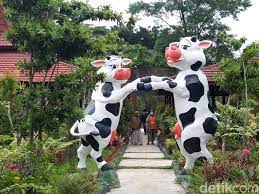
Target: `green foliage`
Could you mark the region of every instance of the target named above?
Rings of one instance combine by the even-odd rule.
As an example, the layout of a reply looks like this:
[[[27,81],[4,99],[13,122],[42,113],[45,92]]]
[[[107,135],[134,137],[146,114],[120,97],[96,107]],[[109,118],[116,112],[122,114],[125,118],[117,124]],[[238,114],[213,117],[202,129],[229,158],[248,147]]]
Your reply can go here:
[[[88,194],[97,192],[98,188],[98,184],[92,184],[97,181],[94,177],[90,175],[86,176],[82,173],[73,173],[75,174],[70,174],[63,176],[63,175],[56,178],[55,183],[56,192],[59,194],[64,194],[62,193],[71,194],[79,194],[86,193]]]
[[[0,135],[0,146],[5,146],[10,144],[14,139],[14,138],[9,135]]]
[[[170,128],[174,126],[177,121],[175,117],[172,115],[174,115],[173,112],[172,107],[169,106],[163,103],[160,103],[156,108],[155,112],[160,123],[159,126],[162,129],[161,136],[166,136],[171,134]]]
[[[21,61],[17,65],[27,71],[29,82],[29,87],[21,87],[11,78],[7,77],[0,83],[0,100],[1,104],[0,108],[1,122],[0,129],[4,131],[12,131],[14,136],[16,136],[19,144],[22,138],[30,137],[30,143],[34,141],[35,132],[39,140],[42,140],[42,131],[54,135],[68,135],[67,130],[75,120],[82,117],[82,111],[79,106],[80,100],[85,98],[88,92],[93,89],[96,82],[102,80],[103,76],[96,76],[94,68],[90,67],[90,60],[96,57],[96,55],[103,54],[114,46],[118,38],[116,32],[95,33],[95,31],[88,25],[81,24],[86,20],[118,20],[121,18],[120,14],[114,12],[107,6],[101,7],[97,9],[92,7],[87,3],[71,1],[71,2],[47,0],[33,1],[27,1],[5,0],[6,17],[12,24],[5,34],[7,39],[11,41],[16,48],[20,51],[30,52],[30,61]],[[56,68],[61,60],[75,61],[75,65],[80,67],[73,73],[56,78],[55,83],[51,84],[50,81],[52,77],[49,78],[45,77],[42,84],[33,85],[33,78],[36,72],[46,72],[52,67]]]
[[[169,35],[158,37],[157,40],[156,45],[161,45],[162,51],[166,45],[159,43],[163,41],[164,38],[167,46],[169,42],[178,41],[180,37],[197,35],[201,39],[210,39],[216,43],[216,48],[210,51],[211,59],[219,61],[223,56],[233,56],[232,47],[228,45],[220,35],[229,31],[229,27],[222,20],[227,17],[231,17],[237,20],[240,13],[252,5],[250,1],[237,0],[233,2],[225,1],[221,0],[216,2],[212,0],[204,1],[196,0],[174,1],[166,0],[164,1],[159,1],[149,2],[139,1],[130,5],[129,12],[136,17],[140,13],[144,13],[145,16],[150,16],[155,19],[157,27],[161,29],[165,29],[165,25],[171,32],[169,37],[173,39],[167,40]],[[174,23],[169,22],[171,17],[174,19]]]
[[[169,154],[172,154],[172,152],[176,145],[176,141],[173,139],[166,139],[164,144],[165,148]]]
[[[245,48],[242,54],[239,58],[234,59],[230,58],[226,58],[222,60],[222,64],[221,69],[224,73],[217,76],[216,79],[218,84],[221,88],[222,90],[229,91],[230,93],[238,95],[240,99],[244,93],[245,92],[245,88],[244,71],[246,71],[247,86],[247,90],[248,94],[251,98],[255,98],[259,95],[258,90],[259,92],[259,87],[257,83],[259,82],[259,65],[258,61],[253,60],[253,58],[258,52],[259,54],[259,44],[255,42]]]
[[[201,185],[207,183],[208,187],[211,185],[222,184],[222,185],[227,183],[229,186],[238,185],[246,185],[255,186],[259,178],[258,174],[256,172],[256,166],[258,162],[257,154],[258,156],[258,145],[249,145],[253,147],[251,147],[249,155],[243,156],[240,150],[234,151],[227,151],[224,153],[220,150],[211,151],[214,158],[214,164],[202,163],[194,168],[190,174],[191,184],[187,192],[192,192],[196,193],[200,191],[199,189]]]
[[[256,123],[255,118],[252,114],[248,113],[245,108],[238,109],[229,105],[223,105],[219,103],[217,103],[217,112],[220,114],[219,119],[219,125],[217,129],[217,131],[215,135],[217,142],[218,140],[217,144],[221,146],[223,151],[228,150],[234,150],[238,149],[242,146],[249,144],[255,137],[258,132],[258,123]]]
[[[26,141],[23,141],[20,146],[16,146],[16,142],[11,143],[10,145],[0,149],[0,169],[1,173],[0,180],[0,193],[6,193],[17,192],[22,190],[26,191],[30,190],[34,193],[40,193],[44,192],[47,193],[54,193],[58,185],[56,185],[56,178],[69,174],[77,172],[76,165],[76,161],[69,158],[73,157],[70,154],[69,149],[73,148],[73,152],[75,152],[74,146],[78,144],[78,140],[74,141],[68,141],[65,139],[58,139],[48,138],[43,142],[37,142],[33,147],[29,145]],[[91,175],[84,175],[85,179],[90,180],[85,184],[90,184],[93,186],[91,188],[89,185],[88,189],[95,189],[96,184]]]
[[[123,136],[127,134],[129,130],[128,124],[130,120],[133,113],[132,107],[131,103],[129,99],[125,99],[124,102],[124,103],[121,113],[120,121],[118,126],[117,131],[121,136]]]

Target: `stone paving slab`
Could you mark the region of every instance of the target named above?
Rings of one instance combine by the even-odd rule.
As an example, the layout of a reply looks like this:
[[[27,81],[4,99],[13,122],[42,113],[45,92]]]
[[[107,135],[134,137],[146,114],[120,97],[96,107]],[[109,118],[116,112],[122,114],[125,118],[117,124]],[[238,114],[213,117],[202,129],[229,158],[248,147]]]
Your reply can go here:
[[[165,158],[163,154],[161,153],[125,153],[123,156],[123,158],[134,159],[153,159],[151,158],[156,159],[161,159]]]
[[[153,145],[144,145],[136,146],[130,145],[126,150],[125,152],[128,153],[161,153],[160,149],[157,146]]]
[[[183,188],[178,184],[174,183],[175,176],[172,170],[166,169],[119,169],[117,172],[120,182],[122,186],[121,188],[114,189],[108,194],[184,194],[185,192]]]
[[[172,161],[171,160],[161,159],[124,159],[120,162],[119,167],[120,168],[153,168],[170,168],[172,163]]]

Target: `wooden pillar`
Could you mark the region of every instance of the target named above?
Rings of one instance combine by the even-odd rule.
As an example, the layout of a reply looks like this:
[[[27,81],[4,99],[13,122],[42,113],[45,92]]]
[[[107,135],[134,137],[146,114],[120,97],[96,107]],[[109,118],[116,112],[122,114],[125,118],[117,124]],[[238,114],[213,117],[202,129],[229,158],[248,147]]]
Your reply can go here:
[[[226,93],[223,93],[222,98],[222,104],[225,105],[226,103],[226,98],[224,97],[226,97],[225,94]]]
[[[216,105],[215,94],[215,90],[214,85],[213,85],[210,90],[211,100],[213,109],[216,109]]]

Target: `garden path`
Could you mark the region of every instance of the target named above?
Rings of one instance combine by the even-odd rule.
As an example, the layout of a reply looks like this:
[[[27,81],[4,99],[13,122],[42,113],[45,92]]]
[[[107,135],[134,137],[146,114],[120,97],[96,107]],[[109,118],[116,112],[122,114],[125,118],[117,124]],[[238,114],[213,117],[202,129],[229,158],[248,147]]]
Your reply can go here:
[[[184,189],[178,184],[174,180],[176,177],[173,171],[170,166],[171,166],[172,161],[165,158],[163,154],[155,143],[155,145],[146,145],[147,141],[147,137],[142,130],[142,134],[144,145],[138,146],[130,144],[126,150],[120,163],[117,172],[120,181],[121,187],[111,190],[110,194],[179,194],[185,194]]]

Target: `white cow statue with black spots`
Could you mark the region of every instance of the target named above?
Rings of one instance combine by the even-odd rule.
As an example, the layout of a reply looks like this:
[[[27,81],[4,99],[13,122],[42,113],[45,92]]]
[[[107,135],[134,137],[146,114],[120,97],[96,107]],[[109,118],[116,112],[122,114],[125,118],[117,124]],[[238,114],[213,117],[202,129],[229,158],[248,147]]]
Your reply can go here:
[[[217,119],[209,102],[208,96],[209,92],[208,82],[206,77],[201,68],[205,65],[206,61],[203,49],[207,49],[211,45],[211,41],[200,41],[195,37],[185,37],[179,42],[173,42],[166,48],[165,55],[168,66],[174,67],[180,70],[175,80],[168,78],[164,78],[152,76],[141,78],[141,82],[145,82],[144,87],[144,91],[162,89],[173,93],[174,97],[176,117],[178,121],[174,128],[176,135],[176,140],[180,149],[181,154],[183,154],[186,160],[185,167],[184,165],[185,172],[193,168],[195,160],[201,157],[207,159],[211,164],[213,161],[213,157],[206,147],[207,142],[212,138],[215,133],[218,124]]]
[[[90,63],[95,67],[100,68],[96,73],[103,73],[105,76],[104,82],[97,83],[95,89],[92,94],[91,100],[85,111],[85,115],[83,119],[76,121],[70,130],[70,133],[74,136],[79,136],[81,140],[81,144],[77,151],[79,161],[78,164],[78,168],[82,169],[86,168],[86,157],[89,153],[96,162],[98,168],[104,171],[112,169],[113,168],[102,159],[102,151],[109,143],[116,133],[116,131],[119,121],[124,99],[132,92],[138,90],[143,90],[144,83],[138,83],[140,79],[138,79],[122,87],[122,84],[126,83],[131,75],[131,69],[124,67],[132,62],[130,59],[123,59],[118,56],[112,55],[103,60],[97,60]]]

